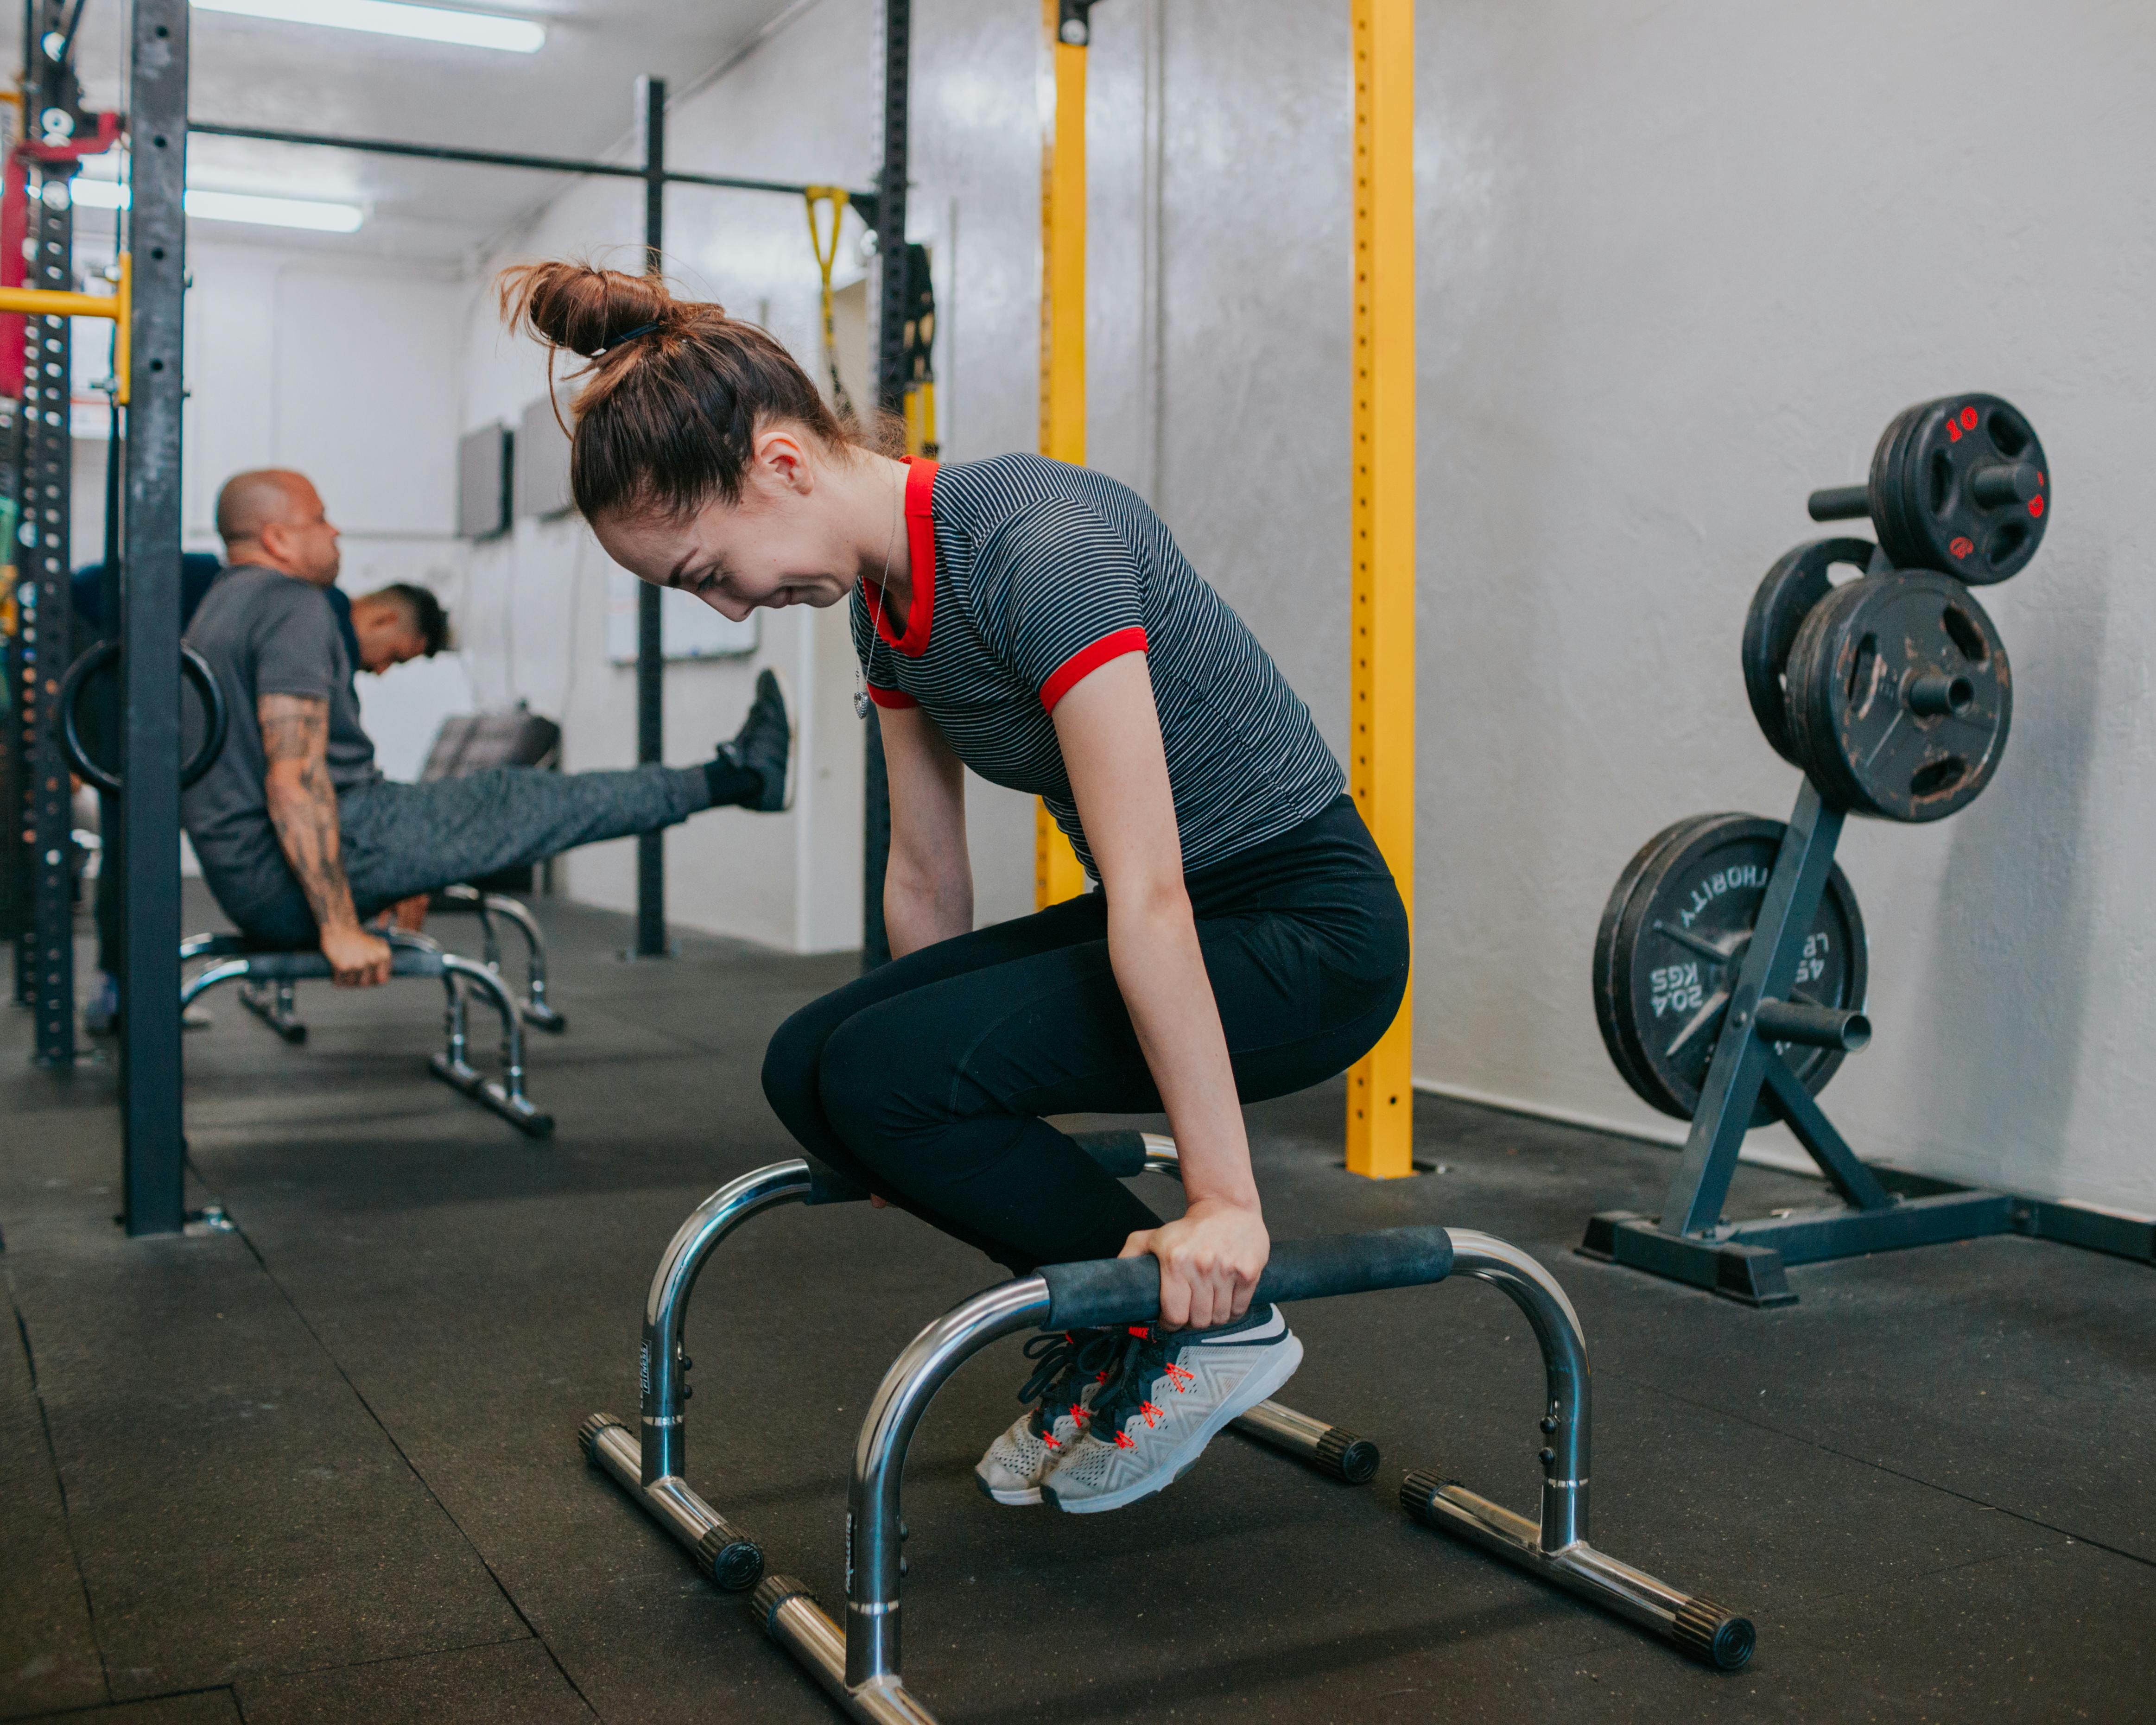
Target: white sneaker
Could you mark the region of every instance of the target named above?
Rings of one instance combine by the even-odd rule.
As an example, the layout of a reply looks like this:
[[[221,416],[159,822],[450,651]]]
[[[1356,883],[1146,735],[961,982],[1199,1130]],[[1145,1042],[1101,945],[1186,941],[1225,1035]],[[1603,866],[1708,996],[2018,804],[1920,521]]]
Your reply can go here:
[[[1119,1368],[1097,1394],[1084,1428],[1040,1487],[1041,1498],[1069,1513],[1111,1511],[1164,1489],[1189,1469],[1218,1430],[1281,1389],[1299,1367],[1303,1349],[1276,1308],[1268,1308],[1223,1328],[1194,1333],[1148,1329],[1131,1331]]]
[[[1025,1346],[1026,1357],[1037,1362],[1036,1369],[1019,1392],[1019,1399],[1036,1404],[993,1441],[976,1467],[977,1484],[994,1502],[1010,1506],[1033,1506],[1041,1502],[1040,1482],[1062,1461],[1088,1421],[1091,1404],[1114,1362],[1123,1332],[1088,1329],[1035,1337]]]

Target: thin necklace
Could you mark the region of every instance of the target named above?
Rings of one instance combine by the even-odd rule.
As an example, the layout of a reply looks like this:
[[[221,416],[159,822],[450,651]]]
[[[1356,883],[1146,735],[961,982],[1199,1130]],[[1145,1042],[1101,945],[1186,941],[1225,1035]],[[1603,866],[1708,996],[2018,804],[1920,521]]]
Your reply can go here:
[[[872,612],[872,634],[868,652],[872,658],[876,641],[881,638],[882,623],[885,616],[884,602],[898,530],[902,516],[903,479],[894,490],[894,507],[891,527],[888,535],[881,578],[877,585],[877,598]],[[857,717],[865,721],[870,714],[871,702],[866,689],[862,664],[856,661],[856,688],[852,700]]]

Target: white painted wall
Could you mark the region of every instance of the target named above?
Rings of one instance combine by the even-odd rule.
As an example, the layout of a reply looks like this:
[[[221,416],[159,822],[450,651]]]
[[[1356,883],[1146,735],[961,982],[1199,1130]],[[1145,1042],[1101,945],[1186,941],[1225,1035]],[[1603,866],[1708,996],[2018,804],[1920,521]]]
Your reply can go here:
[[[1421,748],[1416,1060],[1430,1082],[1656,1132],[1601,1051],[1587,992],[1588,952],[1604,895],[1630,851],[1666,820],[1707,808],[1782,812],[1795,786],[1750,723],[1736,661],[1744,604],[1768,561],[1803,536],[1807,489],[1860,475],[1877,429],[1909,400],[1973,387],[2005,393],[2034,416],[2057,469],[2061,518],[2032,569],[1985,598],[2015,658],[2018,715],[2005,772],[1979,805],[1937,829],[1855,825],[1842,851],[1871,927],[1876,1042],[1830,1092],[1835,1113],[1866,1153],[2041,1193],[2156,1212],[2156,1169],[2143,1152],[2156,1042],[2155,916],[2135,865],[2151,844],[2151,607],[2132,415],[2151,396],[2156,344],[2148,330],[2156,34],[2117,0],[2064,0],[2037,18],[1999,0],[1868,6],[1473,1],[1419,9]],[[1253,624],[1337,746],[1345,725],[1349,77],[1345,9],[1269,0],[1135,0],[1095,13],[1091,342],[1093,459],[1152,495],[1199,566]],[[1034,445],[1038,275],[1037,18],[1029,6],[920,0],[915,10],[913,232],[937,247],[948,453],[959,459]],[[874,163],[870,0],[824,0],[675,117],[681,161],[863,184]],[[779,199],[675,193],[672,251],[687,284],[764,315],[798,354],[814,355],[813,285],[798,207]],[[499,662],[532,685],[578,678],[571,747],[627,759],[629,680],[596,656],[590,594],[567,607],[567,557],[519,545],[474,567],[475,614],[513,580],[535,616],[575,617],[570,639],[531,624]],[[687,920],[808,943],[799,836],[758,849],[714,819],[676,834],[675,907]],[[1014,914],[1029,901],[1030,824],[1022,799],[983,798],[974,823],[983,915]],[[598,186],[572,193],[526,240],[531,254],[634,238],[629,194]],[[514,413],[538,388],[530,357],[503,352],[475,308],[465,422]],[[739,707],[744,678],[702,666],[670,676],[670,732],[685,758]],[[627,861],[594,856],[570,876],[580,894],[627,903]],[[800,668],[826,662],[774,628],[766,650]]]
[[[1417,1068],[1469,1088],[1645,1124],[1604,1056],[1588,1010],[1586,959],[1600,901],[1632,850],[1666,821],[1706,809],[1785,812],[1796,783],[1748,719],[1736,651],[1750,590],[1776,554],[1819,531],[1803,513],[1809,488],[1861,477],[1879,428],[1907,402],[1972,388],[2003,393],[2032,415],[2057,473],[2061,511],[2037,561],[2010,585],[1982,590],[2016,668],[2015,733],[1999,779],[1974,808],[1934,828],[1853,822],[1840,853],[1870,925],[1876,1042],[1835,1081],[1832,1111],[1865,1153],[2034,1192],[2156,1212],[2156,1168],[2145,1153],[2156,1037],[2156,915],[2139,862],[2154,838],[2147,486],[2133,427],[2156,389],[2156,343],[2146,319],[2156,193],[2136,167],[2156,154],[2156,36],[2138,9],[2085,0],[2030,13],[2004,3],[1610,6],[1583,3],[1420,8],[1422,741]]]

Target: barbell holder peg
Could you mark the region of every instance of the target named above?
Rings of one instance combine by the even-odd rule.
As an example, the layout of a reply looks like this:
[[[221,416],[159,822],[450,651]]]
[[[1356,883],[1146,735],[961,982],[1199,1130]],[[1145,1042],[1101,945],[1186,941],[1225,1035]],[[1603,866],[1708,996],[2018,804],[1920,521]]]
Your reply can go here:
[[[1824,488],[1812,492],[1808,500],[1808,511],[1811,519],[1820,522],[1868,517],[1871,513],[1870,487],[1864,484]]]
[[[2042,474],[2034,465],[2025,461],[1997,463],[1973,470],[1968,481],[1971,495],[1979,506],[1987,509],[2028,504],[2041,493],[2043,487]]]
[[[1974,701],[1974,686],[1968,676],[1937,671],[1912,675],[1906,687],[1905,700],[1909,711],[1921,717],[1938,717],[1964,712]]]
[[[1857,1052],[1867,1045],[1872,1034],[1869,1019],[1860,1011],[1826,1008],[1794,1002],[1767,999],[1760,1001],[1753,1018],[1757,1029],[1763,1040],[1774,1043],[1791,1043],[1846,1052]]]

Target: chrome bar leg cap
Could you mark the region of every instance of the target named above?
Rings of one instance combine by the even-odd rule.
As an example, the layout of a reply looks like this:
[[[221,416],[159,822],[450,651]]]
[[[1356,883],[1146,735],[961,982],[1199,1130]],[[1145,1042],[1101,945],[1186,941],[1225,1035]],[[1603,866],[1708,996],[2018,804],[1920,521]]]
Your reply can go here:
[[[1749,1661],[1755,1647],[1756,1634],[1752,1620],[1703,1598],[1694,1597],[1677,1613],[1673,1629],[1674,1638],[1686,1652],[1720,1671],[1732,1672],[1740,1670]]]
[[[797,1579],[783,1575],[768,1575],[757,1587],[752,1600],[752,1608],[767,1635],[775,1635],[777,1613],[787,1600],[797,1597],[806,1597],[813,1602],[814,1596],[807,1584]]]
[[[1399,1497],[1401,1508],[1416,1519],[1435,1526],[1442,1524],[1431,1506],[1445,1488],[1458,1482],[1433,1470],[1424,1469],[1408,1473],[1403,1480]]]
[[[609,1414],[599,1412],[588,1415],[578,1430],[578,1444],[587,1464],[595,1467],[599,1465],[597,1445],[600,1435],[609,1428],[623,1426],[623,1422]]]
[[[757,1585],[763,1573],[764,1554],[757,1544],[721,1518],[716,1518],[701,1539],[697,1550],[697,1562],[720,1590],[732,1593],[746,1592]]]
[[[1356,1485],[1366,1484],[1376,1476],[1382,1461],[1377,1444],[1337,1426],[1329,1428],[1320,1440],[1317,1453],[1321,1467],[1343,1482]]]

